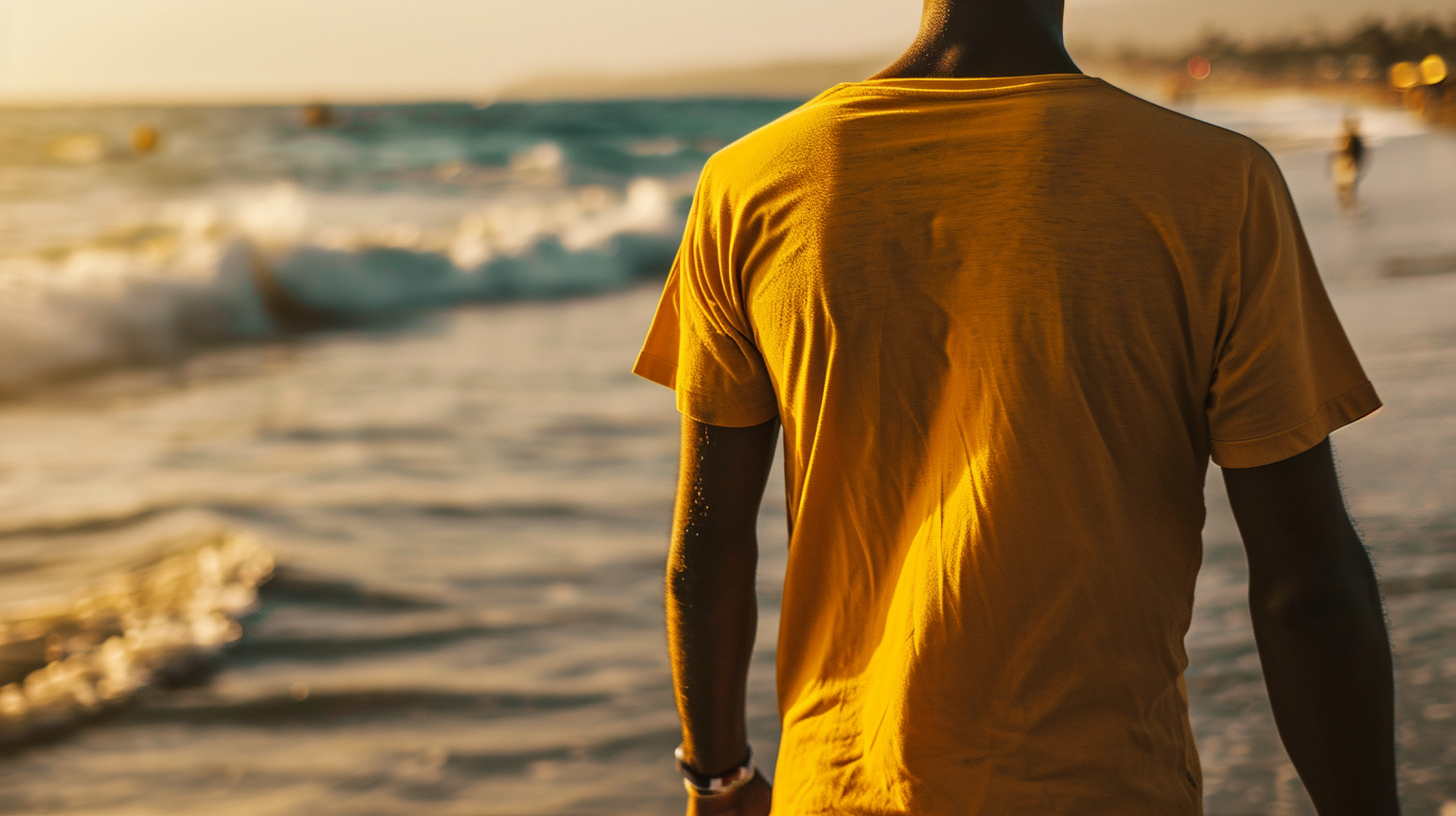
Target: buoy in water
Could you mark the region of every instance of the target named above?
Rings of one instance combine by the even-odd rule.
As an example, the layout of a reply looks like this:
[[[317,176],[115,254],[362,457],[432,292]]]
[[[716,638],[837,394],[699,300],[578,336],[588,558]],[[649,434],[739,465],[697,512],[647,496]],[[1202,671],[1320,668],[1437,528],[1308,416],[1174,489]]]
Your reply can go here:
[[[303,123],[307,126],[313,128],[324,128],[333,124],[333,113],[329,106],[323,103],[311,103],[302,109],[301,116]]]
[[[153,125],[143,123],[135,126],[132,130],[130,136],[130,146],[135,154],[146,154],[152,152],[160,145],[160,133]]]

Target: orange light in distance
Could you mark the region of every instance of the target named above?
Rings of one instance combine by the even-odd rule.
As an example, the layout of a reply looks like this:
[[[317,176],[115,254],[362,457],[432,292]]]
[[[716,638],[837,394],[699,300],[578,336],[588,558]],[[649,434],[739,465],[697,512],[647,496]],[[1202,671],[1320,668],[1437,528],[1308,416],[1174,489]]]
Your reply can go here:
[[[1423,59],[1419,65],[1422,83],[1429,85],[1441,84],[1448,76],[1448,68],[1446,62],[1440,55],[1432,54]]]
[[[1391,83],[1396,89],[1407,90],[1413,88],[1421,83],[1420,69],[1415,62],[1400,62],[1390,66],[1389,75]]]
[[[1187,70],[1189,75],[1196,80],[1202,80],[1207,78],[1211,72],[1211,63],[1206,57],[1199,55],[1190,58],[1187,63]]]

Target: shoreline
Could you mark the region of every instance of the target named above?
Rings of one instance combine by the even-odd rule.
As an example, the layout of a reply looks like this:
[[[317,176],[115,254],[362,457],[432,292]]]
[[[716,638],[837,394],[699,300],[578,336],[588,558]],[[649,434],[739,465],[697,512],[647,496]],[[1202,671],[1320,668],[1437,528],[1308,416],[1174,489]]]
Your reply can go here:
[[[1194,79],[1182,70],[1158,66],[1121,64],[1108,66],[1113,76],[1129,79],[1144,87],[1159,89],[1163,101],[1177,103],[1201,97],[1224,97],[1284,93],[1294,93],[1393,110],[1406,110],[1428,125],[1445,129],[1456,129],[1456,85],[1449,81],[1433,86],[1419,86],[1404,92],[1384,82],[1341,80],[1292,81],[1264,77],[1232,69],[1221,71],[1216,69],[1205,79]]]

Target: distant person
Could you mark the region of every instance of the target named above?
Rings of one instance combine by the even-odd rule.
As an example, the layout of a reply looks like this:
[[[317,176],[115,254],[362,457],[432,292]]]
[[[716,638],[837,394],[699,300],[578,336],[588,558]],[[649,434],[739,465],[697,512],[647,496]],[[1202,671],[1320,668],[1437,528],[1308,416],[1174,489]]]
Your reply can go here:
[[[1357,187],[1363,171],[1367,150],[1361,132],[1358,118],[1351,116],[1345,118],[1343,132],[1339,139],[1337,149],[1333,157],[1333,175],[1337,198],[1342,208],[1346,210],[1354,210],[1357,205]]]
[[[1285,746],[1321,816],[1396,814],[1391,654],[1372,568],[1343,506],[1327,435],[1380,406],[1323,290],[1281,175],[1269,154],[1249,139],[1159,108],[1081,73],[1062,47],[1061,0],[927,0],[920,35],[904,56],[873,79],[840,85],[714,155],[703,172],[680,251],[635,371],[674,390],[683,421],[679,488],[667,578],[667,621],[691,814],[938,816],[1195,816],[1204,794],[1183,676],[1204,517],[1203,484],[1209,457],[1220,466],[1249,557],[1249,604],[1272,706]],[[782,424],[790,536],[776,658],[782,733],[773,789],[755,769],[745,734],[745,684],[755,636],[756,515]]]

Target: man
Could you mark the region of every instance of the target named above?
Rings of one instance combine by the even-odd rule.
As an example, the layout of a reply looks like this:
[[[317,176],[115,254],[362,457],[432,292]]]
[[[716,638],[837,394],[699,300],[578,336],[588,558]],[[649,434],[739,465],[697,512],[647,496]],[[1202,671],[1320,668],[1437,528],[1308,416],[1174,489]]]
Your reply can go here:
[[[873,80],[841,85],[715,155],[704,170],[682,246],[636,372],[675,389],[684,420],[680,483],[667,582],[668,627],[693,814],[829,814],[1030,814],[1182,816],[1201,812],[1201,781],[1182,677],[1204,511],[1202,489],[1209,456],[1222,467],[1250,559],[1250,603],[1271,699],[1285,744],[1321,816],[1395,814],[1391,661],[1373,571],[1343,509],[1326,435],[1380,406],[1329,305],[1278,170],[1267,153],[1244,137],[1162,110],[1079,73],[1061,46],[1061,0],[927,0],[921,34],[905,56]],[[791,535],[776,665],[782,737],[773,790],[753,769],[744,729],[744,686],[755,630],[755,517],[782,422]]]
[[[1361,176],[1366,151],[1364,139],[1360,133],[1359,120],[1355,115],[1348,115],[1344,121],[1344,127],[1332,163],[1332,173],[1335,183],[1337,199],[1343,210],[1355,210],[1357,203],[1357,186]]]

